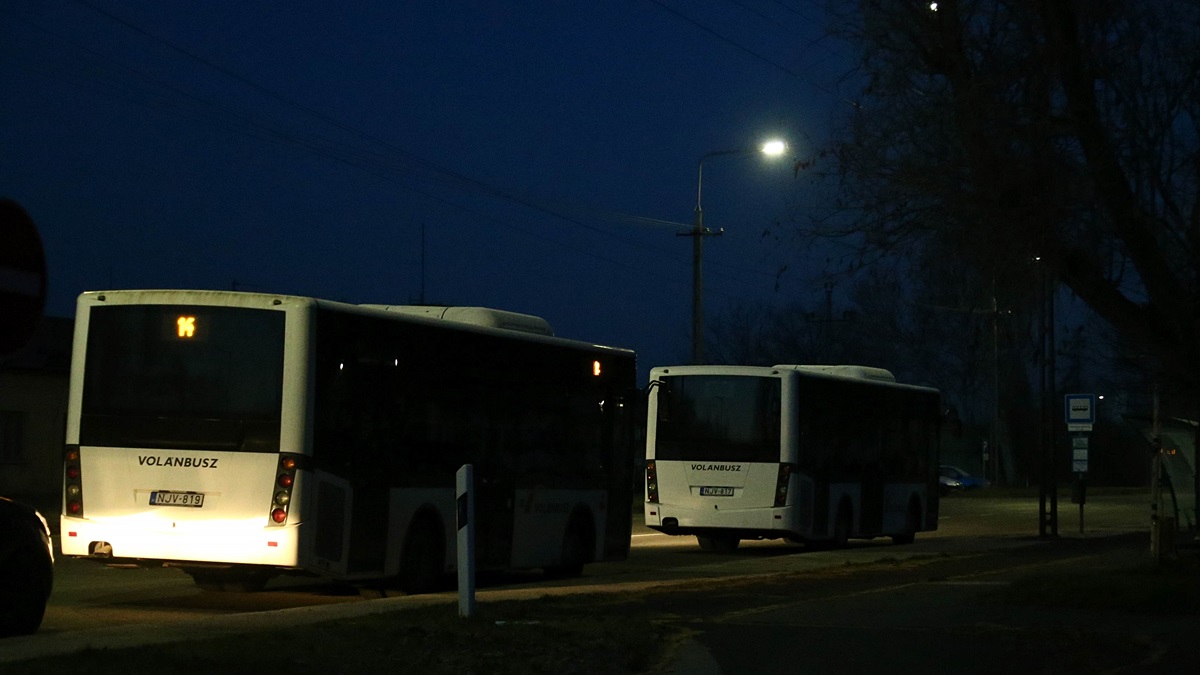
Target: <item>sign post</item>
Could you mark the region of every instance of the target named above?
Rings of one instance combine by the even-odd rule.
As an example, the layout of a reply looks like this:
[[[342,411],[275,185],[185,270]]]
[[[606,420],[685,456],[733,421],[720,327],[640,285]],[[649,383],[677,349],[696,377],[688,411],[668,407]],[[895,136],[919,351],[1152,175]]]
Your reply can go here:
[[[1067,394],[1065,398],[1065,419],[1072,441],[1072,470],[1076,477],[1072,487],[1072,502],[1079,505],[1079,532],[1084,533],[1084,506],[1086,502],[1086,476],[1088,469],[1089,434],[1092,430],[1095,422],[1096,398],[1095,394]]]
[[[474,508],[473,465],[467,464],[461,467],[456,474],[457,514],[457,563],[459,602],[459,615],[463,618],[471,618],[475,612],[475,529]]]

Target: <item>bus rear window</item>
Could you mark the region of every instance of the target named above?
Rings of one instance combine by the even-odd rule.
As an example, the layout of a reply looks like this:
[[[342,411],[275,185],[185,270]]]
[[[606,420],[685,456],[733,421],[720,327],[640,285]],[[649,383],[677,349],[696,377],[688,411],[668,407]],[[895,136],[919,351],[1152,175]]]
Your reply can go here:
[[[90,312],[79,441],[84,445],[278,451],[282,385],[285,316],[283,312],[245,308],[198,306],[118,305],[93,307]]]
[[[705,375],[664,377],[658,393],[655,458],[666,460],[780,462],[780,435],[781,381],[775,378]]]

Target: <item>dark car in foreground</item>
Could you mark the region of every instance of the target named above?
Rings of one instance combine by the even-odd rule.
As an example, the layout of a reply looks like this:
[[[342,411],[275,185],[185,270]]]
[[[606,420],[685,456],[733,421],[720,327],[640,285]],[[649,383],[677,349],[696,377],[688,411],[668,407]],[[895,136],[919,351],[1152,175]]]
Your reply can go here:
[[[33,508],[0,496],[0,637],[35,633],[40,627],[53,583],[54,555],[50,532],[45,519]]]

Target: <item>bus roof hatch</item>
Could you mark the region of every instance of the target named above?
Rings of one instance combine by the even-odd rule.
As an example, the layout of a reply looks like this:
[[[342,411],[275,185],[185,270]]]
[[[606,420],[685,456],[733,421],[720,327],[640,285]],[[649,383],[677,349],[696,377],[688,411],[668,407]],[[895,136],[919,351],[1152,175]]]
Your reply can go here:
[[[893,374],[888,370],[881,368],[857,365],[775,365],[775,369],[792,369],[800,371],[820,373],[840,377],[893,383],[897,381]]]
[[[362,305],[368,307],[406,314],[438,319],[479,326],[508,330],[537,335],[554,336],[554,332],[550,324],[543,318],[531,315],[483,307],[438,306],[430,305]]]

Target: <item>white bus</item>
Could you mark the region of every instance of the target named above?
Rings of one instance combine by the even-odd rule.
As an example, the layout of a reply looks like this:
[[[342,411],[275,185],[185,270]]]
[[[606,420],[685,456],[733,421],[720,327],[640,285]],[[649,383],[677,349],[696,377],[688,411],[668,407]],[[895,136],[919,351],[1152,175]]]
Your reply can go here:
[[[78,298],[69,394],[61,539],[63,555],[181,567],[206,589],[251,591],[282,572],[314,573],[346,581],[392,579],[410,593],[430,590],[455,567],[456,517],[455,472],[466,462],[475,466],[477,564],[480,569],[543,568],[554,574],[578,574],[586,562],[624,558],[628,554],[632,507],[634,353],[555,337],[544,320],[489,309],[353,305],[302,297],[237,292],[146,290],[87,292]]]
[[[936,529],[938,506],[938,462],[939,392],[933,389],[896,383],[889,371],[858,366],[810,366],[782,365],[771,367],[715,366],[664,367],[651,369],[646,448],[645,525],[671,535],[694,535],[705,550],[733,551],[742,539],[778,539],[843,546],[848,539],[889,536],[897,543],[912,543],[916,532]]]

